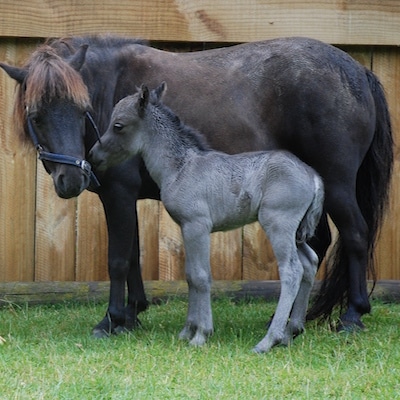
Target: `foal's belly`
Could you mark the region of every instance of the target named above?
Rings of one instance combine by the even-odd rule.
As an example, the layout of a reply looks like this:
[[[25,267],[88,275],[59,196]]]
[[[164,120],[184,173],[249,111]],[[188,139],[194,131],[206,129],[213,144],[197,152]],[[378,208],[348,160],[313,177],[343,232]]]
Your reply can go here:
[[[210,202],[209,206],[212,223],[212,232],[232,230],[253,222],[258,221],[258,207],[255,206],[253,197],[247,192],[243,191],[241,193],[229,196],[224,196],[225,198],[220,201]]]

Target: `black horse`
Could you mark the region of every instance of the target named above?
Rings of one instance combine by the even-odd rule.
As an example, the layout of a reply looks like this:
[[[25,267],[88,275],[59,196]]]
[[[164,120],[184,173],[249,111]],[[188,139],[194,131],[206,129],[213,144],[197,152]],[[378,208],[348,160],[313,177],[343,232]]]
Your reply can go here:
[[[286,38],[191,53],[175,53],[158,50],[135,39],[108,37],[75,37],[59,40],[51,40],[36,50],[23,68],[0,65],[19,84],[15,107],[15,116],[23,136],[33,141],[46,169],[52,176],[58,196],[65,198],[78,196],[86,187],[97,192],[104,206],[109,234],[109,272],[111,283],[109,304],[106,316],[94,329],[94,335],[101,336],[136,327],[138,314],[147,307],[139,263],[136,200],[142,198],[159,199],[159,189],[151,179],[141,159],[136,157],[105,172],[91,171],[90,165],[85,159],[96,138],[95,131],[105,132],[113,106],[120,99],[135,92],[143,82],[153,88],[164,79],[170,88],[164,102],[186,122],[204,133],[212,147],[229,153],[273,149],[287,149],[316,169],[323,178],[326,190],[325,211],[312,245],[322,260],[332,239],[326,217],[328,213],[338,229],[339,237],[333,252],[328,258],[328,273],[309,313],[309,318],[330,315],[335,305],[348,306],[341,316],[341,327],[362,326],[361,316],[370,311],[366,281],[368,265],[373,271],[373,250],[387,201],[393,162],[393,142],[387,105],[381,85],[373,74],[339,49],[312,39],[300,38]],[[126,284],[128,288],[127,303],[125,299]]]

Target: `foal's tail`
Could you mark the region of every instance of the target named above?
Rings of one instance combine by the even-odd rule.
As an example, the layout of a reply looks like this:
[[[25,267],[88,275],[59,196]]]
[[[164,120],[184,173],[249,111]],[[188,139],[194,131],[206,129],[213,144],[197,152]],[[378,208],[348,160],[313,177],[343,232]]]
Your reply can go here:
[[[374,253],[376,241],[388,203],[391,178],[393,166],[393,141],[389,111],[383,88],[375,75],[370,71],[366,69],[366,73],[371,93],[375,102],[376,120],[375,133],[370,147],[359,170],[357,177],[357,198],[359,206],[369,229],[368,240],[368,256],[369,260],[368,269],[369,276],[375,281],[376,277],[374,265]],[[327,318],[331,315],[333,308],[337,305],[343,306],[347,305],[349,287],[348,262],[340,237],[335,244],[334,248],[327,261],[327,275],[323,281],[320,289],[308,314],[307,319],[313,319],[321,316]]]
[[[314,175],[314,195],[313,199],[302,220],[296,233],[296,238],[297,242],[303,243],[307,241],[313,237],[316,229],[320,220],[323,211],[324,197],[324,188],[322,180],[320,176],[315,172]]]

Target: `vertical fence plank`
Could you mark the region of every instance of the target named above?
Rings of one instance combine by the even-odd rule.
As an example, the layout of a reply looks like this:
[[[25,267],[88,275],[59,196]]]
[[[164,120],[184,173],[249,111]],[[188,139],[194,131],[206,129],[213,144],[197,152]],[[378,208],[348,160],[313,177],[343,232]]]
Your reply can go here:
[[[45,171],[41,163],[38,163],[37,176],[38,176],[37,183],[36,241],[35,280],[40,281],[54,280],[55,281],[75,281],[75,264],[76,256],[75,241],[76,235],[75,224],[77,199],[71,199],[67,200],[57,197],[55,192],[52,180]]]
[[[400,161],[399,157],[400,151],[400,103],[399,99],[400,91],[400,50],[397,46],[396,48],[378,48],[374,50],[373,61],[373,71],[376,73],[384,87],[388,102],[391,116],[392,127],[395,143],[395,157],[394,170],[390,200],[390,210],[386,217],[377,249],[376,259],[378,279],[400,279],[400,231],[399,227],[400,215]]]
[[[139,231],[140,253],[140,261],[142,269],[142,276],[144,280],[158,280],[160,276],[159,269],[159,227],[160,201],[147,199],[138,201],[137,206]]]
[[[275,280],[279,279],[277,263],[272,248],[260,224],[257,222],[244,227],[243,244],[243,279],[248,280]]]
[[[180,228],[172,219],[167,212],[161,203],[160,208],[159,235],[159,280],[181,280],[185,279],[184,264],[184,250]]]
[[[226,232],[216,232],[211,235],[211,247],[210,251],[211,253],[210,260],[213,279],[218,280],[238,280],[242,279],[242,229],[241,228]]]
[[[76,244],[76,266],[75,279],[78,281],[100,281],[108,279],[107,256],[107,246],[108,242],[107,229],[103,207],[97,194],[85,191],[78,197],[77,209]]]
[[[0,74],[0,205],[0,281],[31,281],[34,275],[35,211],[35,169],[36,159],[34,151],[29,151],[20,141],[14,128],[13,117],[12,113],[15,93],[15,82],[1,69]],[[10,64],[18,63],[20,58],[24,58],[30,49],[29,45],[18,45],[18,41],[12,40],[1,40],[0,45],[0,59]]]

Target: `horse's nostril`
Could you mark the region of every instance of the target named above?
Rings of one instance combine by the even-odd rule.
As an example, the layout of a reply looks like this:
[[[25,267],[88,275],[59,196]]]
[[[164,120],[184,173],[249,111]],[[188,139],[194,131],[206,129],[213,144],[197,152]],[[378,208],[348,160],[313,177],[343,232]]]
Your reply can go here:
[[[82,172],[78,175],[70,175],[63,173],[61,173],[54,177],[54,184],[56,192],[59,197],[67,199],[78,196],[82,192],[89,186],[90,182],[90,177]]]

